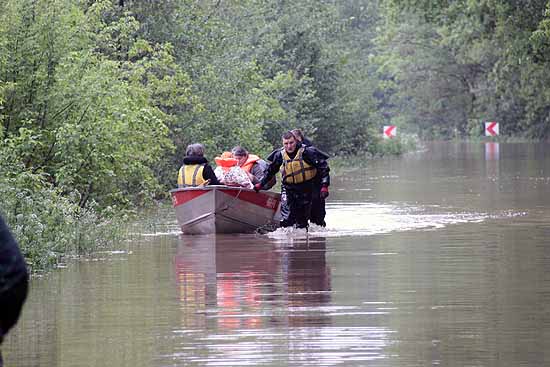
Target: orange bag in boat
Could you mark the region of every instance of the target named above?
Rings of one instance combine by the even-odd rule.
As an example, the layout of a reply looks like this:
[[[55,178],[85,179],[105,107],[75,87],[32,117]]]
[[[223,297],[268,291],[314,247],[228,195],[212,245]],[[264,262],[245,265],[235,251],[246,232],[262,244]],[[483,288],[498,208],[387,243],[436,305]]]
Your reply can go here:
[[[231,186],[237,186],[249,188],[252,188],[252,184],[246,173],[242,168],[237,166],[238,160],[232,157],[231,152],[224,152],[220,157],[216,157],[215,160],[217,166],[214,172],[217,178],[226,185]]]
[[[215,157],[215,161],[217,166],[222,168],[223,172],[228,172],[230,168],[236,165],[238,161],[234,158],[232,158],[232,156],[231,152],[223,152],[221,156],[219,157]]]

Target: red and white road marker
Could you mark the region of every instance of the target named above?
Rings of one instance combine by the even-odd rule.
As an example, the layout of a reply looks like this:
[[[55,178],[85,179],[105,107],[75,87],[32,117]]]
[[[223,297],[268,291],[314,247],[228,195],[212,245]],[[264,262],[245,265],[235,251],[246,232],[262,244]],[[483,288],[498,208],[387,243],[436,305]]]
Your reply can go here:
[[[383,129],[383,138],[386,139],[390,139],[396,137],[396,133],[397,127],[394,125],[390,125],[388,126],[384,126]]]
[[[495,122],[485,122],[485,136],[498,136],[499,134],[499,123]]]

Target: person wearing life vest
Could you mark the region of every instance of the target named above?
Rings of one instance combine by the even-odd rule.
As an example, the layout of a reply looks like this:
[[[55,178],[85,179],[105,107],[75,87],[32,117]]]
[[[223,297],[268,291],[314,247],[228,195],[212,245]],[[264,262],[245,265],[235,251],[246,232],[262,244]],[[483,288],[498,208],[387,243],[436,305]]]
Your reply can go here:
[[[231,169],[231,168],[236,166],[238,161],[232,157],[232,152],[225,151],[219,156],[215,157],[216,168],[214,170],[215,175],[221,183],[224,183],[224,177]]]
[[[257,184],[253,187],[257,191],[263,189],[265,184],[281,170],[282,184],[285,196],[280,199],[285,200],[288,206],[288,213],[282,213],[281,227],[288,227],[294,225],[299,228],[308,228],[308,222],[310,218],[311,212],[312,197],[314,189],[314,178],[319,175],[321,182],[321,194],[325,199],[329,193],[328,188],[330,184],[329,168],[325,158],[316,150],[302,144],[298,142],[292,132],[288,131],[282,135],[283,148],[280,148],[271,153],[267,159],[271,162],[265,171],[264,178]]]
[[[244,148],[240,146],[235,146],[232,150],[232,157],[237,160],[237,165],[243,169],[246,172],[252,183],[254,185],[260,182],[263,178],[265,174],[264,173],[268,165],[267,162],[262,159],[258,156],[250,153]],[[276,179],[272,179],[266,184],[264,188],[265,190],[269,189],[276,183]]]
[[[215,158],[215,162],[218,168],[219,166],[223,172],[228,172],[231,168],[232,167],[237,165],[238,161],[237,159],[233,158],[232,153],[227,151],[224,151],[220,156],[216,157]]]
[[[219,181],[223,184],[230,186],[244,187],[249,189],[253,188],[252,182],[247,173],[238,164],[238,160],[232,156],[232,152],[223,152],[221,156],[214,158],[217,166],[214,172]]]
[[[0,216],[0,346],[4,337],[15,324],[18,320],[28,292],[28,272],[24,258],[16,242],[2,216]],[[2,355],[0,350],[0,366],[3,365]]]
[[[177,182],[179,188],[188,187],[210,185],[221,185],[220,181],[217,178],[212,168],[204,156],[204,146],[201,144],[190,144],[186,150],[186,155],[183,160],[183,164],[179,170]]]
[[[321,178],[318,174],[314,179],[314,192],[312,196],[312,202],[311,211],[310,222],[320,226],[324,227],[326,226],[325,217],[326,216],[325,199],[321,193],[322,184],[321,183]],[[314,147],[310,140],[305,137],[300,129],[294,129],[291,131],[298,141],[304,146],[308,146],[316,150],[317,154],[323,156],[325,160],[329,158],[328,154]],[[282,206],[281,211],[285,210]]]

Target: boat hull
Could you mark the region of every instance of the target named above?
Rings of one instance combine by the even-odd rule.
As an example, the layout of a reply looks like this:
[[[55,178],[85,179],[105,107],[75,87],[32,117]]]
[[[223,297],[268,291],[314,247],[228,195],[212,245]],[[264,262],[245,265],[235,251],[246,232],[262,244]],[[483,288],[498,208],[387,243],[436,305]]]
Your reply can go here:
[[[235,233],[252,233],[259,230],[273,230],[278,224],[278,213],[280,201],[280,194],[268,191],[261,191],[257,193],[253,190],[242,188],[222,186],[208,186],[206,187],[193,187],[176,189],[170,191],[178,223],[183,233],[190,234]]]

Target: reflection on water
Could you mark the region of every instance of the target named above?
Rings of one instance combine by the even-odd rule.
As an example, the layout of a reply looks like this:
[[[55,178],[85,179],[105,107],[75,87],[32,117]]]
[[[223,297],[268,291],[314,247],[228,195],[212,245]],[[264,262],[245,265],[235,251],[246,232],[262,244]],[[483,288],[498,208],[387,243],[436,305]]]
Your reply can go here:
[[[484,143],[485,151],[485,158],[487,161],[491,161],[498,160],[500,155],[500,144],[497,142],[486,142]]]
[[[211,354],[209,358],[197,358],[193,348],[186,347],[176,354],[178,359],[189,362],[194,361],[207,364],[222,360],[229,364],[237,362],[234,358],[251,358],[268,348],[274,363],[281,357],[272,343],[277,344],[282,340],[298,344],[304,339],[315,340],[319,327],[330,324],[331,301],[330,270],[326,261],[326,244],[324,238],[313,238],[295,244],[290,248],[262,237],[232,236],[216,236],[182,237],[177,249],[174,261],[182,320],[180,327],[173,332],[183,338],[197,329],[206,328],[213,330],[208,337],[207,347]],[[301,329],[296,335],[281,334],[281,329]],[[250,342],[252,336],[263,341]]]
[[[439,144],[428,145],[425,151],[398,158],[376,160],[334,178],[328,205],[327,228],[312,227],[310,232],[282,230],[266,235],[179,236],[172,211],[158,213],[163,225],[114,251],[98,253],[95,258],[73,264],[44,278],[32,280],[30,296],[19,324],[2,346],[8,366],[328,366],[548,366],[547,340],[550,333],[550,246],[550,146],[542,144]]]
[[[279,365],[314,365],[331,366],[355,358],[366,361],[384,359],[384,348],[388,345],[392,331],[384,326],[351,325],[345,326],[335,323],[333,317],[351,318],[360,315],[378,316],[388,313],[382,308],[342,305],[332,302],[331,271],[326,259],[326,241],[324,237],[295,238],[291,244],[272,241],[264,237],[226,236],[181,237],[174,259],[182,321],[181,325],[173,330],[174,338],[182,338],[176,351],[163,356],[167,361],[178,361],[187,365],[254,365],[258,364]],[[204,329],[208,329],[208,335],[204,337],[189,336],[196,334],[203,335]],[[197,353],[197,349],[208,350],[201,353]]]

